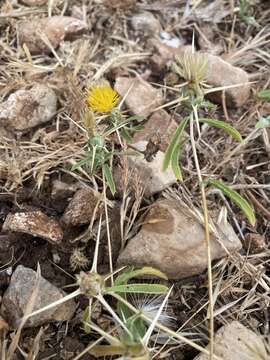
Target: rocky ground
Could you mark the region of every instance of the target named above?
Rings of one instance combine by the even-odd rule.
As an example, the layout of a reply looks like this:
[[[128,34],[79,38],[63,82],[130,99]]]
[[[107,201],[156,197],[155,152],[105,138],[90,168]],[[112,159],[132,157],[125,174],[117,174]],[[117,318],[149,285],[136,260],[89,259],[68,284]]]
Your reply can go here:
[[[28,318],[23,317],[65,297],[76,289],[76,273],[91,270],[97,248],[97,271],[104,276],[123,266],[150,266],[161,270],[169,279],[161,284],[173,285],[164,316],[170,319],[169,326],[174,333],[178,331],[183,338],[174,340],[164,337],[150,339],[151,357],[185,360],[203,360],[209,358],[209,283],[200,185],[188,126],[185,131],[180,159],[184,181],[179,181],[170,167],[165,173],[162,169],[166,150],[178,126],[188,115],[188,110],[180,98],[181,90],[188,84],[175,70],[175,61],[193,48],[204,54],[207,64],[204,92],[206,101],[212,101],[199,109],[199,117],[223,120],[241,133],[244,141],[239,143],[225,132],[206,123],[199,125],[195,132],[197,153],[203,179],[213,178],[221,180],[248,200],[256,216],[256,224],[250,224],[245,215],[228,196],[208,186],[206,190],[209,218],[214,309],[215,354],[217,359],[232,360],[266,359],[270,357],[269,333],[270,317],[269,307],[270,175],[270,100],[269,87],[270,9],[268,0],[163,1],[133,0],[2,0],[0,4],[0,285],[0,359],[90,359],[94,356],[84,349],[100,337],[94,329],[89,332],[83,321],[89,301],[88,296],[80,295]],[[86,88],[105,78],[123,99],[123,116],[136,115],[135,124],[144,126],[126,143],[114,134],[106,139],[108,147],[117,154],[109,161],[117,191],[113,197],[99,170],[94,176],[83,166],[74,166],[84,159],[88,136],[83,116]],[[91,317],[93,322],[107,334],[115,334],[115,322],[107,307],[96,301]],[[100,115],[96,126],[102,130],[104,116]],[[111,307],[116,310],[115,300],[106,297]]]

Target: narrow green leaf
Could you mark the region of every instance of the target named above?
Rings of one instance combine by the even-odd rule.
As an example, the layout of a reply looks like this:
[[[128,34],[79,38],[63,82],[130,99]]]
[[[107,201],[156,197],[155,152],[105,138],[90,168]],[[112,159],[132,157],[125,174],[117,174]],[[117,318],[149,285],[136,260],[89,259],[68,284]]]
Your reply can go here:
[[[131,269],[130,271],[126,271],[121,274],[117,277],[115,281],[115,285],[119,285],[126,284],[128,281],[129,280],[135,277],[143,275],[151,275],[167,280],[167,276],[159,270],[152,267],[147,267],[147,266],[140,269],[135,270]]]
[[[179,143],[189,118],[185,118],[179,125],[176,130],[173,136],[169,145],[166,150],[163,165],[163,171],[166,171],[170,163],[172,158],[172,154],[175,148]]]
[[[91,327],[88,322],[89,322],[90,318],[89,317],[89,306],[87,306],[83,313],[82,319],[83,325],[83,329],[86,334],[89,334],[91,331]]]
[[[82,160],[81,160],[72,166],[71,171],[74,171],[83,166],[89,162],[89,159],[87,158]]]
[[[107,183],[109,187],[112,194],[113,196],[116,192],[116,189],[114,180],[112,174],[112,173],[109,166],[105,163],[102,168],[103,168],[104,175]]]
[[[175,176],[177,180],[183,181],[183,179],[181,169],[179,163],[180,152],[180,147],[176,146],[173,151],[171,157],[171,166]]]
[[[127,118],[127,122],[128,120],[129,122],[132,121],[143,121],[145,118],[145,116],[136,115],[132,115],[134,116],[129,116],[131,117]]]
[[[216,127],[225,131],[226,132],[236,140],[242,143],[243,139],[241,135],[235,128],[223,121],[207,118],[200,118],[199,121],[203,123],[206,123],[212,126]]]
[[[261,90],[258,94],[258,98],[262,100],[270,101],[270,89],[264,89],[266,90]]]
[[[132,137],[129,133],[129,129],[128,131],[127,128],[122,128],[120,131],[121,137],[127,141],[127,142],[131,142],[132,141]]]
[[[131,334],[132,334],[133,340],[132,338],[133,343],[142,339],[146,332],[146,327],[144,321],[137,315],[131,315],[126,321],[127,328],[129,329]],[[130,337],[127,333],[126,335],[126,342],[128,342],[130,338]]]
[[[136,284],[116,285],[112,287],[109,287],[105,288],[106,293],[113,293],[111,292],[120,293],[135,293],[154,294],[163,294],[167,292],[168,291],[168,287],[164,285],[158,284],[153,284],[141,283],[143,284],[136,283]]]
[[[143,125],[135,125],[131,127],[130,126],[130,131],[141,131],[146,127]]]
[[[252,208],[248,202],[248,201],[243,198],[239,193],[225,185],[221,182],[217,180],[210,180],[209,182],[215,187],[220,190],[233,201],[236,205],[240,207],[245,214],[252,226],[254,226],[256,222],[256,218]]]

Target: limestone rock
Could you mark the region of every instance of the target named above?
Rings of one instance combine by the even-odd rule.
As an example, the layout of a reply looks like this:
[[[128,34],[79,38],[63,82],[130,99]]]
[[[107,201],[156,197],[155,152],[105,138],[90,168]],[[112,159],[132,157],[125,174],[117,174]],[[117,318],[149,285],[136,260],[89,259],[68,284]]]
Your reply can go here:
[[[267,359],[268,357],[264,344],[261,338],[256,334],[252,331],[247,328],[237,321],[234,321],[222,327],[216,332],[214,343],[215,355],[224,360],[246,360]],[[200,354],[193,360],[208,360],[209,356],[204,354]]]
[[[19,90],[11,94],[6,101],[0,104],[0,126],[3,126],[9,129],[20,131],[24,131],[48,121],[55,115],[57,107],[57,98],[55,92],[47,86],[42,84],[36,83],[30,90]]]
[[[33,211],[21,212],[13,214],[8,214],[3,225],[3,231],[8,231],[21,233],[25,233],[42,238],[54,244],[60,243],[63,237],[63,232],[58,222],[54,219],[49,217],[45,214],[39,210]]]
[[[246,103],[249,97],[250,91],[250,85],[246,83],[248,83],[249,79],[248,75],[245,71],[238,67],[236,67],[223,60],[219,57],[211,54],[207,54],[208,62],[208,72],[206,82],[213,87],[219,87],[230,86],[239,84],[241,85],[236,87],[230,88],[225,90],[226,104],[230,107],[239,107]],[[209,98],[214,102],[222,104],[222,91],[218,91],[208,95]]]
[[[132,265],[139,267],[147,265],[157,268],[164,272],[171,279],[179,279],[202,273],[207,267],[207,260],[205,242],[204,227],[190,211],[182,206],[175,200],[160,200],[153,204],[143,221],[142,227],[138,234],[130,240],[118,259],[118,265]],[[230,253],[241,248],[241,243],[229,224],[221,225],[216,225],[220,237],[219,242],[214,234],[211,234],[211,250],[212,260],[224,257],[227,253],[223,247],[224,245]]]
[[[66,209],[62,217],[62,221],[67,225],[71,226],[75,226],[90,223],[93,216],[99,215],[102,207],[101,196],[102,195],[90,188],[82,188],[76,192]]]
[[[132,16],[131,20],[131,24],[134,30],[137,31],[143,31],[144,34],[152,34],[159,33],[161,30],[161,26],[157,18],[150,12],[145,11],[139,13]]]
[[[136,181],[141,187],[145,189],[144,194],[147,198],[148,197],[165,189],[177,181],[172,170],[170,168],[165,172],[162,171],[162,166],[164,159],[164,152],[158,151],[151,161],[147,161],[142,154],[131,156],[126,157],[128,169],[131,171],[130,179],[132,183],[131,186],[135,186]],[[114,178],[116,185],[117,190],[120,195],[123,190],[123,182],[125,170],[125,164],[121,165],[123,166],[119,166],[114,169]]]
[[[129,110],[130,110],[135,114],[140,116],[147,117],[162,103],[162,96],[161,91],[156,89],[151,85],[144,80],[140,78],[136,78],[118,77],[115,83],[115,90],[123,97],[125,97],[125,102]]]
[[[171,138],[175,131],[177,127],[177,125],[174,119],[170,117],[170,116],[166,111],[161,109],[153,113],[144,125],[143,131],[137,131],[133,137],[131,145],[139,151],[145,151],[148,143],[151,141],[151,143],[156,144],[158,149],[165,152],[170,142]]]
[[[3,297],[1,311],[8,323],[12,328],[16,328],[19,324],[36,284],[36,272],[29,268],[19,265],[14,272],[11,278],[10,284]],[[76,306],[74,300],[70,300],[60,305],[29,318],[26,323],[26,327],[34,327],[54,321],[65,321],[71,319],[75,311]],[[40,280],[38,292],[34,306],[32,311],[40,309],[49,304],[62,298],[66,295],[62,290],[60,290],[45,279],[41,277]]]
[[[19,24],[18,29],[18,34],[19,42],[22,46],[25,43],[32,54],[36,54],[45,53],[49,54],[51,51],[50,47],[43,41],[41,37],[44,36],[48,39],[50,43],[53,48],[57,48],[59,46],[60,42],[77,34],[81,32],[86,29],[86,24],[82,21],[78,19],[72,17],[64,16],[53,16],[51,17],[28,21],[24,21]]]

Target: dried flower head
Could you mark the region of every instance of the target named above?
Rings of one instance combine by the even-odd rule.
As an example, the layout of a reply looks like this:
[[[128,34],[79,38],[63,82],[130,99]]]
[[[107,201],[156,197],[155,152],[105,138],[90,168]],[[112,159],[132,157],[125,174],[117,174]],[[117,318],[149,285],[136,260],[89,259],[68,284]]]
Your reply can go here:
[[[93,137],[95,135],[96,125],[96,121],[93,112],[88,110],[83,113],[82,114],[82,119],[84,127],[87,131],[89,135],[89,137]]]
[[[106,113],[110,112],[117,106],[120,99],[120,98],[119,94],[106,83],[100,84],[101,85],[96,85],[91,88],[88,93],[86,100],[88,105],[93,112],[97,112]]]
[[[85,272],[81,271],[79,275],[76,275],[77,281],[77,283],[80,287],[81,293],[87,296],[94,297],[95,297],[101,294],[103,289],[103,277],[97,273],[93,272]]]
[[[188,82],[190,87],[196,91],[200,92],[200,88],[204,83],[206,79],[208,70],[208,62],[207,58],[205,54],[196,52],[186,51],[181,58],[177,58],[177,62],[174,66],[174,71],[178,74]]]
[[[87,268],[89,265],[89,260],[85,255],[82,248],[77,248],[75,249],[74,249],[72,254],[70,258],[70,263],[72,270],[83,269]]]

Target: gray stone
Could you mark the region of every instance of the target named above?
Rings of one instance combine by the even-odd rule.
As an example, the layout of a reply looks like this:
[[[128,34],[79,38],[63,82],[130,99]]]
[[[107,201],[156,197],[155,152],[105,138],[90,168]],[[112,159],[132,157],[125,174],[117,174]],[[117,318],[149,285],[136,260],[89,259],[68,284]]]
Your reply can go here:
[[[10,284],[3,297],[2,303],[1,312],[11,328],[16,328],[18,326],[34,290],[36,283],[36,272],[29,268],[19,265],[14,272],[11,278]],[[75,311],[76,306],[74,300],[70,300],[60,305],[29,318],[26,323],[26,327],[33,327],[55,321],[65,321],[71,319]],[[60,290],[45,279],[41,277],[35,303],[32,312],[38,310],[51,303],[61,299],[66,295],[62,290]]]
[[[56,112],[57,106],[57,98],[55,92],[47,86],[43,84],[36,83],[30,90],[19,90],[11,94],[6,101],[0,104],[0,125],[9,129],[20,131],[24,131],[36,126],[44,123],[52,119]]]
[[[145,11],[139,13],[132,16],[131,20],[131,24],[134,30],[137,31],[143,31],[144,34],[152,34],[159,33],[161,30],[161,26],[157,18],[150,12]]]
[[[80,187],[79,183],[74,183],[70,184],[59,180],[53,180],[52,183],[51,193],[52,203],[53,208],[57,210],[58,212],[63,213],[73,195]]]
[[[125,98],[125,102],[129,110],[135,114],[140,116],[147,117],[161,104],[163,100],[161,91],[155,88],[147,82],[139,77],[135,78],[121,77],[117,77],[115,84],[115,89],[121,96]]]
[[[179,279],[202,273],[207,267],[207,261],[205,240],[204,227],[197,219],[194,214],[175,200],[160,200],[153,204],[150,208],[137,235],[131,239],[121,254],[118,260],[118,265],[133,265],[137,267],[146,266],[151,266],[157,268],[165,273],[171,279]],[[226,248],[228,252],[233,252],[239,250],[242,245],[229,223],[220,225],[216,224],[219,236],[219,242],[215,235],[211,233],[211,251],[212,259],[218,259],[227,255]]]
[[[13,213],[8,214],[3,225],[3,231],[7,231],[30,234],[30,235],[42,238],[54,244],[59,244],[63,237],[63,232],[58,222],[54,219],[49,217],[45,214],[39,210],[30,211],[17,213],[11,214]]]
[[[215,336],[214,345],[214,351],[215,355],[219,357],[223,360],[265,360],[269,358],[269,353],[268,356],[264,344],[261,337],[254,332],[250,330],[237,321],[234,321],[222,327],[218,330]],[[208,360],[210,357],[204,354],[200,354],[193,360]]]

